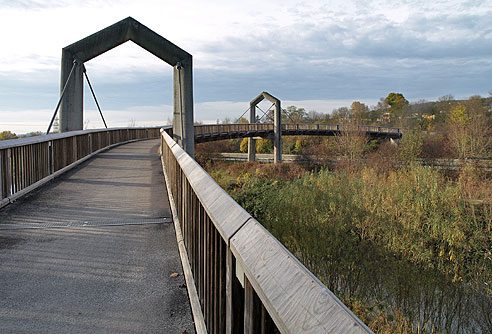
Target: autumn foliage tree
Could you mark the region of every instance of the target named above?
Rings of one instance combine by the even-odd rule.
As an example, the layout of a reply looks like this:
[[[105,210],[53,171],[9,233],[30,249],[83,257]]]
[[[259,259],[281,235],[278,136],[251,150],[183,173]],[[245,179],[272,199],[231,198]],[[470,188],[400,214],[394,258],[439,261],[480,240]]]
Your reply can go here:
[[[273,141],[269,139],[258,139],[256,143],[256,152],[261,153],[272,153],[273,151]]]
[[[272,153],[273,151],[273,141],[269,139],[260,139],[256,140],[256,152],[259,153]],[[248,153],[248,138],[243,138],[243,139],[240,144],[240,151],[244,153]]]
[[[248,138],[243,138],[240,144],[240,152],[245,153],[249,152],[248,151]]]
[[[285,109],[282,109],[281,115],[282,119],[282,123],[301,123],[306,120],[308,114],[304,108],[298,108],[295,106],[289,106]]]
[[[472,97],[466,101],[459,103],[448,113],[446,121],[448,138],[456,155],[459,159],[474,157],[485,157],[489,155],[492,147],[492,129],[490,119],[487,117],[486,110],[481,99],[477,97]]]
[[[365,104],[358,101],[354,101],[351,105],[350,110],[352,118],[353,117],[359,120],[363,120],[366,119],[369,111],[369,108]]]
[[[391,92],[393,93],[389,93],[387,97],[386,96],[385,101],[390,107],[388,111],[389,111],[391,116],[390,116],[393,121],[399,121],[400,126],[403,120],[404,113],[409,103],[401,93],[395,93]]]
[[[12,131],[3,131],[1,132],[0,133],[0,140],[5,140],[14,139],[18,138],[16,134],[11,132]]]
[[[353,118],[340,125],[340,132],[335,138],[336,142],[337,152],[340,156],[344,157],[351,162],[361,158],[365,148],[368,142],[368,138],[365,132],[360,129],[360,121],[354,118]]]
[[[235,123],[246,124],[250,122],[244,117],[241,117],[235,121],[237,122]]]
[[[397,157],[400,163],[407,166],[416,161],[420,156],[422,152],[423,144],[423,140],[422,133],[417,130],[413,131],[409,130],[410,131],[406,131],[404,135],[400,141],[397,152]]]

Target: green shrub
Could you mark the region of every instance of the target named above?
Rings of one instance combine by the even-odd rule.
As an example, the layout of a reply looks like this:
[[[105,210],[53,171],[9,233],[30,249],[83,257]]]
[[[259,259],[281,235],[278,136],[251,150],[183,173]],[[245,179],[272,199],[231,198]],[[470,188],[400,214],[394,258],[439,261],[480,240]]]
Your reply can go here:
[[[249,138],[243,138],[240,144],[240,152],[245,153],[249,152],[248,151],[248,142]]]
[[[272,153],[273,151],[273,141],[268,139],[260,139],[256,141],[256,152],[261,153]]]
[[[421,131],[407,131],[404,135],[400,141],[398,148],[397,155],[399,161],[404,164],[409,164],[416,161],[420,156],[422,152],[423,144],[423,139]]]

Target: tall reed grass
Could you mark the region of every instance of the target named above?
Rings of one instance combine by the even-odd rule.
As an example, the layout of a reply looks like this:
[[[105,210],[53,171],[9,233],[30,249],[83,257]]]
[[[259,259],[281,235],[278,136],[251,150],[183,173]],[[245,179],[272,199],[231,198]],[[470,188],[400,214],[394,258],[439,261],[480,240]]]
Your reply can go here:
[[[222,184],[240,204],[260,221],[359,316],[377,333],[492,333],[492,191],[489,178],[472,167],[465,169],[456,180],[450,180],[437,170],[416,165],[381,173],[378,169],[367,167],[335,172],[324,169],[308,172],[299,167],[265,167],[256,163],[240,167],[228,167],[212,172],[213,176],[221,178]]]

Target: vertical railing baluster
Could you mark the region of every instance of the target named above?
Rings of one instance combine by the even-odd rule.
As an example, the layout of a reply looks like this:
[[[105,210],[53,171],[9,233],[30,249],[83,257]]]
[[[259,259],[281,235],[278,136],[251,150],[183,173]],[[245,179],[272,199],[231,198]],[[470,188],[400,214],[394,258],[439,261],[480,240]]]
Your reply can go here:
[[[4,157],[3,159],[4,150],[0,150],[0,200],[2,200],[7,197],[6,196],[6,194],[4,197],[4,186],[3,188],[5,178],[5,174],[4,172],[5,168],[3,166]]]
[[[204,305],[203,306],[204,317],[208,330],[209,328],[208,314],[209,312],[208,304],[209,300],[208,294],[209,288],[209,282],[208,275],[209,267],[208,256],[209,258],[207,247],[209,243],[208,233],[209,229],[209,221],[208,216],[205,216],[204,224],[203,247],[204,262],[203,273],[203,285],[204,283],[203,292],[203,301]]]
[[[233,259],[233,255],[229,247],[226,250],[226,280],[225,285],[226,283],[225,300],[225,334],[232,334],[233,330],[233,283],[235,272],[234,274]]]
[[[12,147],[11,163],[12,183],[12,192],[10,193],[14,194],[18,191],[19,183],[18,163],[19,164],[18,158],[19,154],[18,153],[19,149],[18,147],[14,147],[13,149]]]
[[[73,160],[70,162],[72,163],[78,160],[78,154],[77,145],[78,139],[77,141],[77,136],[73,136]]]
[[[213,230],[213,255],[212,260],[213,266],[212,270],[213,274],[213,280],[212,278],[213,285],[212,289],[213,293],[213,299],[212,297],[213,303],[212,311],[213,319],[212,318],[213,325],[213,333],[218,333],[218,288],[219,290],[218,283],[218,242],[220,237],[217,231],[214,227]]]
[[[24,181],[23,176],[24,176],[22,172],[23,170],[23,155],[25,147],[21,146],[22,147],[16,147],[16,152],[15,156],[16,160],[15,169],[15,173],[17,177],[16,186],[16,192],[17,192],[23,188]]]
[[[254,319],[255,315],[254,302],[254,290],[248,279],[245,276],[244,281],[244,334],[256,334],[255,327]]]
[[[6,196],[7,197],[11,196],[13,192],[12,167],[12,149],[10,148],[5,152],[7,153],[6,160],[6,185],[7,189]]]
[[[199,253],[199,261],[198,276],[199,286],[198,288],[199,298],[201,302],[202,309],[204,309],[204,264],[205,260],[204,253],[202,245],[204,245],[204,236],[205,216],[205,212],[204,208],[200,204],[199,213],[200,217],[199,230],[199,243],[198,247]]]
[[[51,141],[49,141],[48,146],[48,175],[51,175],[53,172],[53,142]]]
[[[219,316],[219,333],[225,333],[226,309],[225,305],[226,293],[226,265],[225,267],[226,260],[226,246],[224,241],[219,237],[219,292],[218,296],[219,304],[218,310]]]
[[[190,264],[190,266],[193,270],[195,261],[194,252],[194,241],[193,234],[195,230],[195,215],[194,217],[195,205],[196,205],[194,195],[190,184],[187,186],[191,189],[189,191],[190,201],[190,205],[189,209],[190,215],[189,214],[190,219],[189,238],[189,244],[187,248],[188,256]]]
[[[211,327],[211,306],[210,308],[211,300],[211,253],[210,255],[211,234],[210,234],[212,222],[207,216],[207,220],[206,237],[205,244],[206,266],[206,308],[205,306],[206,317],[205,317],[208,330],[210,333]]]

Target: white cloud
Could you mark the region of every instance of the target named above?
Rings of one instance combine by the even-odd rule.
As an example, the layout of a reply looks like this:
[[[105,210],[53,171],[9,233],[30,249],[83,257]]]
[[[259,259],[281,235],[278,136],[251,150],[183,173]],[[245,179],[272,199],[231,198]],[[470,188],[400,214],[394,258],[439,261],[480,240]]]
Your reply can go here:
[[[490,32],[490,13],[492,5],[486,2],[474,2],[475,6],[454,1],[442,1],[436,4],[426,1],[401,1],[397,2],[377,1],[364,2],[356,1],[331,1],[328,6],[322,1],[313,1],[302,3],[295,1],[274,1],[270,2],[252,1],[235,2],[225,1],[208,1],[178,2],[144,1],[134,2],[121,0],[105,2],[51,1],[18,1],[3,7],[0,16],[0,29],[11,33],[2,34],[0,42],[8,47],[3,49],[0,61],[1,69],[28,71],[58,68],[61,48],[76,41],[125,17],[131,15],[157,32],[195,55],[196,68],[215,68],[254,69],[254,62],[271,59],[272,65],[280,65],[294,61],[291,57],[329,59],[336,54],[351,58],[352,49],[363,49],[367,41],[376,41],[388,51],[401,41],[399,37],[414,38],[417,43],[431,42],[439,44],[443,41],[457,42],[476,37],[483,38],[485,32]],[[144,57],[130,47],[125,50],[114,51],[104,67],[117,67],[130,71],[137,67],[152,67],[157,61],[151,57]],[[483,20],[482,26],[470,26],[470,21],[475,22],[480,16]],[[459,19],[474,16],[474,20]],[[405,45],[410,49],[416,45]],[[135,62],[136,53],[139,61]]]

